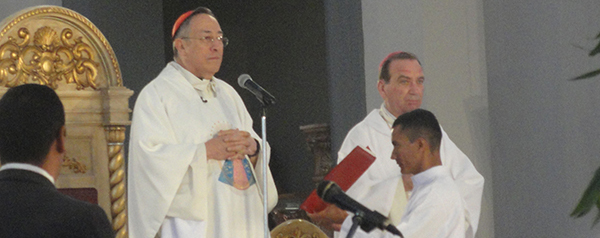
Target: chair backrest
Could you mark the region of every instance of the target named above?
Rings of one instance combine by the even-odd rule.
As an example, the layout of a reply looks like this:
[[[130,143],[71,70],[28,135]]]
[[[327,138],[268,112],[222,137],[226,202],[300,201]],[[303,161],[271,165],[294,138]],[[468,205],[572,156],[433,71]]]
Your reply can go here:
[[[326,238],[328,237],[322,230],[312,223],[308,221],[301,219],[293,219],[280,224],[273,229],[270,234],[272,238]]]
[[[125,192],[125,175],[123,149],[123,143],[125,139],[125,126],[130,125],[128,99],[134,93],[123,86],[119,65],[111,46],[96,26],[83,16],[71,10],[56,6],[39,6],[25,9],[16,13],[0,22],[0,96],[4,95],[8,88],[29,83],[46,85],[56,90],[64,105],[66,116],[67,139],[66,144],[67,152],[61,173],[56,183],[58,188],[92,188],[98,191],[97,202],[104,209],[112,223],[118,237],[127,237],[127,222]]]

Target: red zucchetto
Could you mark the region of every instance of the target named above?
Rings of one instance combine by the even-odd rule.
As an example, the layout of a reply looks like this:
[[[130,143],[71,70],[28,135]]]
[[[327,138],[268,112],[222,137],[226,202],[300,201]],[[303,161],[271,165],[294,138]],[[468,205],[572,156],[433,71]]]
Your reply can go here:
[[[393,52],[391,53],[387,56],[380,62],[379,68],[381,71],[381,67],[382,68],[384,63],[391,57],[397,54],[399,54],[403,52],[404,51],[395,51],[397,52]]]
[[[173,28],[172,29],[172,38],[176,37],[175,36],[175,35],[183,22],[195,11],[191,10],[183,14],[178,18],[174,24]]]

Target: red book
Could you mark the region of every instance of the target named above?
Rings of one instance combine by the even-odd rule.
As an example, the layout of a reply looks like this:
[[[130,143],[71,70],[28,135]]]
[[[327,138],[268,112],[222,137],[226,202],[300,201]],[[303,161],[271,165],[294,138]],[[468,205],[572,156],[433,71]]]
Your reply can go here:
[[[324,180],[332,181],[338,184],[343,191],[347,191],[356,181],[370,166],[376,159],[375,155],[367,148],[366,149],[360,146],[357,146],[336,166],[324,177]],[[318,196],[315,189],[301,205],[300,208],[309,213],[315,213],[323,210],[329,205]]]

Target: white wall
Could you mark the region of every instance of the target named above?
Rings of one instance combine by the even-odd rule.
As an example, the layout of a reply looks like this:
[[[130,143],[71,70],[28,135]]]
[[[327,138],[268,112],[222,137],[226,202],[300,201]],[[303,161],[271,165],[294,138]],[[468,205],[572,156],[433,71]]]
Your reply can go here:
[[[380,106],[382,101],[375,87],[378,76],[378,67],[381,60],[391,52],[401,50],[415,53],[421,60],[425,73],[425,97],[423,107],[434,112],[451,138],[467,155],[486,180],[482,205],[482,210],[477,237],[494,237],[492,185],[493,181],[492,175],[489,127],[483,20],[483,6],[481,0],[407,1],[385,0],[387,1],[363,1],[362,7],[363,19],[365,71],[367,111]]]
[[[596,169],[600,166],[598,151],[598,141],[600,132],[600,77],[583,81],[568,81],[568,79],[600,67],[600,57],[591,58],[586,55],[598,41],[593,39],[600,31],[600,5],[598,0],[580,0],[572,1],[550,0],[527,1],[515,0],[485,0],[484,4],[490,113],[494,178],[494,211],[495,231],[498,237],[600,237],[600,226],[590,228],[597,211],[592,211],[587,217],[579,219],[569,217]],[[574,45],[586,48],[582,50]]]

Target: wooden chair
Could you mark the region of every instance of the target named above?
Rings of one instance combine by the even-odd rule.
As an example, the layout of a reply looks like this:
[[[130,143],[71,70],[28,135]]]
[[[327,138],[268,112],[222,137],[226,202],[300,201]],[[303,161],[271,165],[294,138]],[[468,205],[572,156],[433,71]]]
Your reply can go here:
[[[8,88],[29,83],[47,85],[55,90],[63,103],[66,114],[67,140],[67,152],[61,173],[56,183],[58,189],[70,189],[66,192],[76,193],[72,189],[97,190],[97,203],[104,209],[112,223],[118,237],[127,237],[126,193],[123,147],[125,136],[125,126],[130,125],[128,99],[134,92],[124,87],[118,63],[111,46],[96,26],[83,16],[71,10],[56,6],[38,6],[20,11],[0,22],[0,96],[4,95]],[[95,196],[95,193],[83,192],[89,196]]]
[[[272,238],[328,238],[328,236],[318,227],[312,223],[302,219],[292,219],[280,224],[273,229],[270,234]]]

